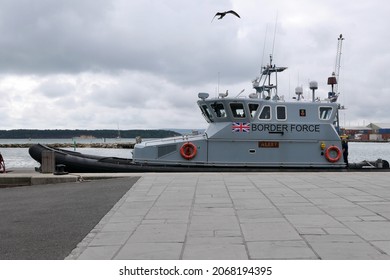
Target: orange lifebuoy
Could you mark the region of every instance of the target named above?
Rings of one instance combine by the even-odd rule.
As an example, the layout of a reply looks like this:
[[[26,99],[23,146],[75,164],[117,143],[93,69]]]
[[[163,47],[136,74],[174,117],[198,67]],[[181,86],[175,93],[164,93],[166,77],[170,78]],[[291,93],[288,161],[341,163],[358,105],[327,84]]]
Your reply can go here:
[[[327,148],[325,153],[325,157],[328,161],[333,163],[339,161],[341,157],[341,153],[340,149],[336,146],[331,146]],[[336,152],[336,156],[331,156],[331,152],[334,151]]]
[[[186,142],[188,143],[183,144],[181,148],[180,149],[180,153],[183,158],[189,160],[193,159],[196,156],[197,150],[196,146],[192,143],[190,142]]]

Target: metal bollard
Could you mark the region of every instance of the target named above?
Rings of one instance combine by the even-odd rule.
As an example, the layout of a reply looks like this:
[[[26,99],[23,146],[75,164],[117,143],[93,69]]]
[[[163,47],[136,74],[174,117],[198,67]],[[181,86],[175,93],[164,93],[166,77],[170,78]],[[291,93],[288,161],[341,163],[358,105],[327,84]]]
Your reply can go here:
[[[0,173],[6,173],[5,163],[3,157],[1,153],[0,154]]]

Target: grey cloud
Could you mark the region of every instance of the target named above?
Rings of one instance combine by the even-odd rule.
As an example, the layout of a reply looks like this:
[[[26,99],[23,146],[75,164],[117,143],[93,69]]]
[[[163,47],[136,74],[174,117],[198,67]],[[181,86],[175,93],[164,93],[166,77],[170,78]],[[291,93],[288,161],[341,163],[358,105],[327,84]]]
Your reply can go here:
[[[243,46],[238,45],[236,35],[239,22],[227,22],[223,25],[218,22],[210,24],[210,17],[216,9],[212,6],[205,8],[197,3],[188,3],[181,1],[141,1],[6,1],[2,14],[2,23],[0,27],[3,36],[0,42],[1,49],[0,58],[2,62],[0,70],[4,72],[44,74],[55,73],[77,73],[87,71],[96,71],[113,72],[124,69],[150,72],[170,77],[178,83],[209,81],[210,74],[230,68],[236,70],[227,72],[233,78],[245,71],[245,67],[251,58],[246,50],[251,45]],[[204,5],[205,1],[199,1]]]
[[[46,0],[0,0],[0,74],[0,92],[4,97],[0,107],[5,110],[9,127],[57,127],[103,127],[120,123],[127,126],[158,127],[167,127],[166,122],[173,120],[184,127],[205,125],[195,102],[197,92],[206,91],[212,94],[216,91],[219,73],[221,90],[229,89],[231,93],[246,89],[245,94],[251,91],[251,81],[259,72],[261,62],[266,63],[272,50],[275,15],[279,11],[273,62],[290,68],[280,76],[280,88],[285,96],[293,96],[295,86],[300,85],[307,87],[308,80],[318,80],[320,87],[318,94],[325,97],[329,88],[325,81],[334,69],[337,39],[341,32],[346,38],[343,49],[340,88],[342,92],[340,99],[349,108],[345,114],[350,120],[369,117],[360,109],[367,105],[372,112],[371,117],[377,119],[387,118],[386,110],[380,108],[386,103],[389,86],[387,71],[390,64],[388,52],[390,41],[385,35],[390,22],[390,6],[383,0],[364,1],[356,0],[353,5],[334,0],[319,3],[301,0],[299,5],[293,1],[211,1],[153,0],[137,1],[115,0],[50,1]],[[34,77],[35,84],[22,87],[4,85],[4,76],[12,76],[24,82],[26,76]],[[241,14],[241,19],[226,17],[222,20],[210,22],[216,11],[233,8]],[[46,114],[39,113],[39,106],[50,108]],[[264,35],[267,24],[268,29],[263,60]],[[67,122],[55,120],[58,111]],[[19,108],[19,117],[11,112],[15,106]],[[172,108],[168,117],[158,117]],[[188,123],[180,123],[184,115]]]
[[[59,98],[63,98],[74,93],[76,89],[74,84],[68,82],[62,81],[58,81],[54,78],[52,78],[46,81],[45,81],[41,84],[37,90],[37,92],[39,92],[48,97]]]

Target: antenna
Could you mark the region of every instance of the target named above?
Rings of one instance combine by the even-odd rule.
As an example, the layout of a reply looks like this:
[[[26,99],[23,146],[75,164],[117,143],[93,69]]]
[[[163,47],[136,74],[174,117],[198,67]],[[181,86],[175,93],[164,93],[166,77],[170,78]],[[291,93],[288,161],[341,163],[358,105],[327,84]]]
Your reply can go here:
[[[218,72],[218,81],[217,94],[218,96],[219,92],[220,80],[220,72]]]
[[[278,19],[278,12],[277,12],[275,21],[274,34],[272,49],[272,57],[274,53],[275,40],[276,36],[277,25]]]
[[[262,55],[261,68],[262,70],[264,63],[263,65],[264,61],[264,57],[266,44],[268,29],[268,23],[266,26],[265,36],[264,38],[263,51]],[[261,69],[260,73],[262,71]]]
[[[236,97],[237,99],[245,90],[246,89],[242,89],[238,94]]]
[[[118,134],[117,139],[120,139],[121,138],[119,126],[119,120],[117,123],[118,130]]]

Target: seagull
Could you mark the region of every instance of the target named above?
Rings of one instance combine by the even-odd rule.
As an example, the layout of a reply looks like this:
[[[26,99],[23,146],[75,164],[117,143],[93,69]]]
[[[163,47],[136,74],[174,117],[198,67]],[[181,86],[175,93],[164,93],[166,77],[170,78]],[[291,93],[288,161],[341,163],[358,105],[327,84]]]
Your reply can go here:
[[[214,16],[212,21],[213,21],[215,17],[219,16],[218,20],[222,19],[225,15],[229,13],[234,15],[238,17],[239,19],[240,17],[235,11],[231,10],[228,11],[223,12],[219,12],[214,15],[216,16]]]

